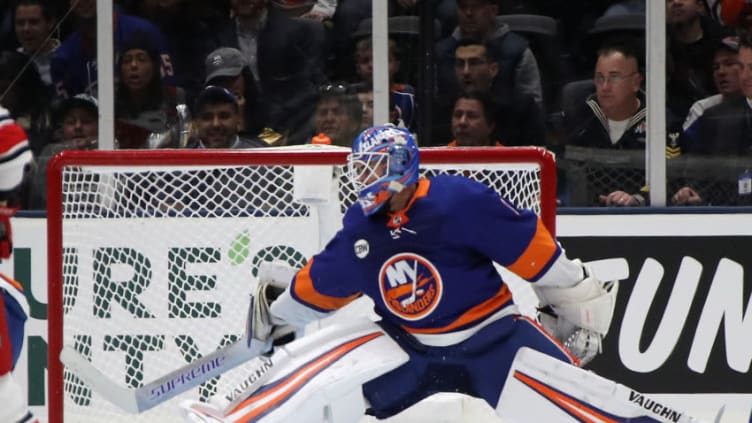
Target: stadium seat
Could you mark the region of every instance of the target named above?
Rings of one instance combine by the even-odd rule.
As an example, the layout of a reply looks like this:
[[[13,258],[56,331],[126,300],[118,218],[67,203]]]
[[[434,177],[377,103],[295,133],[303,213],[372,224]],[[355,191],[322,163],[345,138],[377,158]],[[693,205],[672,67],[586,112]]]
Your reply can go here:
[[[570,82],[564,85],[561,91],[561,105],[563,116],[571,116],[574,112],[587,98],[591,94],[595,92],[595,85],[592,79],[584,79]]]
[[[564,82],[571,80],[572,71],[567,61],[563,59],[558,36],[558,22],[553,18],[548,16],[528,14],[510,14],[497,16],[497,22],[508,24],[512,31],[524,37],[528,40],[531,50],[536,58],[541,75],[545,112],[552,113],[559,109],[559,100],[558,95]]]
[[[523,34],[536,34],[554,37],[557,35],[557,23],[554,18],[548,16],[525,14],[510,14],[497,16],[497,22],[507,23],[512,31]]]

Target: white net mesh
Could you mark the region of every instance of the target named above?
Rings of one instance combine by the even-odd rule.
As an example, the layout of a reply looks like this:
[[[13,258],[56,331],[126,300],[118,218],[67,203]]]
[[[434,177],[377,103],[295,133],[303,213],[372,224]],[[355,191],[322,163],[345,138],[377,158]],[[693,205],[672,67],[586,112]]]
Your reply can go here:
[[[62,344],[72,346],[114,381],[126,387],[138,387],[239,338],[244,329],[249,294],[254,288],[259,262],[278,258],[300,268],[340,224],[341,213],[356,199],[341,165],[314,166],[275,164],[232,166],[174,166],[165,152],[164,166],[141,166],[136,160],[110,160],[111,164],[84,165],[70,164],[62,167],[62,268],[63,316],[50,315],[50,319],[62,319],[62,335]],[[128,415],[106,401],[66,369],[63,378],[63,420],[70,422],[154,422],[181,421],[176,406],[182,398],[207,398],[217,392],[226,392],[248,373],[242,366],[140,415]],[[423,159],[422,171],[427,177],[440,173],[460,174],[488,184],[517,205],[541,212],[541,169],[538,163],[490,163],[442,164]]]

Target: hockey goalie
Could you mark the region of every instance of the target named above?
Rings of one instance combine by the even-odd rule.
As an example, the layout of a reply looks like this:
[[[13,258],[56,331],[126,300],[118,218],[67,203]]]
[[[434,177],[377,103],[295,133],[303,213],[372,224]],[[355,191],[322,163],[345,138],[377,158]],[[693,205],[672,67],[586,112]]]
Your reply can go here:
[[[617,397],[627,388],[578,368],[598,354],[613,315],[617,284],[600,282],[579,260],[570,260],[533,211],[521,209],[486,186],[460,176],[419,177],[419,151],[410,132],[390,126],[368,128],[357,137],[348,158],[349,178],[359,190],[358,201],[344,215],[342,229],[299,271],[276,262],[263,264],[254,298],[253,338],[279,344],[273,353],[259,360],[259,370],[233,392],[220,394],[210,403],[184,402],[185,419],[194,422],[358,422],[365,415],[387,420],[433,394],[445,392],[460,393],[483,400],[505,421],[620,421],[640,417],[640,421],[671,422],[655,412],[640,409]],[[498,263],[533,285],[545,312],[540,322],[520,315],[507,285],[493,265]],[[373,300],[374,322],[358,317],[338,317],[334,323],[290,343],[282,344],[291,332],[314,325],[363,296]],[[536,413],[519,413],[533,407]]]
[[[28,409],[25,393],[14,379],[13,371],[19,356],[24,338],[24,326],[28,313],[28,306],[21,284],[0,273],[0,405],[0,421],[12,423],[27,423],[36,421]],[[12,243],[10,219],[17,206],[18,191],[21,186],[32,157],[25,131],[11,118],[8,111],[0,105],[0,260],[8,260],[12,251]]]

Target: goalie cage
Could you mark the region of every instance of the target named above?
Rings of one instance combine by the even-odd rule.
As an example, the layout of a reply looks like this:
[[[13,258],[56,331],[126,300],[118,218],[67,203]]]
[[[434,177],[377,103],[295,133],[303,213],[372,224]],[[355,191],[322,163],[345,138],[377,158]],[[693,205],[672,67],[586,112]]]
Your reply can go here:
[[[129,415],[100,397],[59,362],[62,345],[70,345],[112,379],[127,387],[136,388],[241,337],[249,294],[253,289],[259,261],[279,258],[298,267],[321,248],[341,223],[342,213],[357,197],[344,175],[347,150],[324,146],[302,146],[298,147],[226,151],[153,150],[149,151],[65,151],[50,163],[48,184],[49,422],[157,422],[180,421],[176,403],[185,398],[201,399],[230,390],[245,374],[242,366],[141,414]],[[460,174],[488,184],[520,207],[530,208],[540,215],[551,232],[555,233],[556,181],[553,154],[539,147],[512,148],[433,148],[421,150],[421,171],[426,177],[440,173]],[[516,300],[535,305],[533,290]]]

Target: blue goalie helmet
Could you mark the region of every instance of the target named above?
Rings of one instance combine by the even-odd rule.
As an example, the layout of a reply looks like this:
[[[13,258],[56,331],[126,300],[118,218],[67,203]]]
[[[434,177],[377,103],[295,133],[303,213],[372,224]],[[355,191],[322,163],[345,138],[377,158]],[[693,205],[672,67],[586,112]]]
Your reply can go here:
[[[355,188],[359,193],[358,200],[366,216],[373,214],[384,206],[389,200],[393,194],[401,191],[407,186],[417,182],[419,177],[419,152],[413,136],[406,130],[393,126],[375,126],[362,131],[352,144],[352,152],[348,157],[348,170],[349,176]]]

